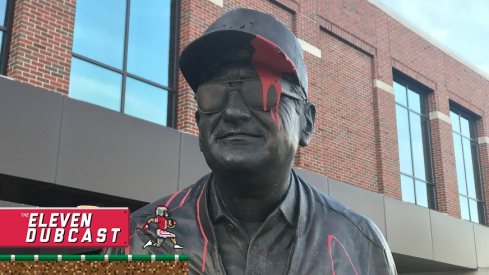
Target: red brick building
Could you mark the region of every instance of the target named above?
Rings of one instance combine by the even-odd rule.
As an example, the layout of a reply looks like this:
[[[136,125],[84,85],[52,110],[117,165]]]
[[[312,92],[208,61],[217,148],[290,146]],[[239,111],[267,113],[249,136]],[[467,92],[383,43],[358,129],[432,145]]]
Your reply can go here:
[[[326,190],[331,196],[335,182],[343,182],[355,187],[381,194],[385,221],[383,231],[392,247],[401,272],[483,269],[489,267],[489,228],[475,223],[486,224],[489,219],[489,76],[458,56],[375,0],[245,0],[187,0],[145,4],[164,15],[158,18],[135,1],[97,4],[72,0],[10,0],[6,3],[2,50],[7,78],[59,94],[63,105],[75,98],[113,110],[96,110],[108,116],[126,114],[154,122],[158,126],[130,118],[120,118],[168,132],[165,126],[179,130],[181,142],[198,134],[194,116],[196,109],[193,92],[177,68],[178,54],[194,39],[200,36],[213,20],[227,11],[239,7],[261,10],[273,15],[291,29],[301,42],[309,77],[309,100],[316,104],[317,116],[313,140],[308,147],[301,148],[295,158],[295,166],[313,173],[311,177],[327,179]],[[54,174],[48,180],[22,175],[22,169],[0,169],[2,174],[93,192],[130,200],[134,204],[151,200],[78,184],[84,180],[119,180],[105,175],[100,178],[85,178],[81,175],[64,176],[64,159],[63,129],[60,134]],[[400,219],[409,217],[394,209],[399,204],[402,209],[410,209],[429,220],[431,248],[411,247],[388,234],[403,222],[389,221],[389,212]],[[435,220],[441,212],[440,220],[446,219],[472,232],[472,254],[457,263],[457,256],[443,256],[442,250],[463,250],[455,244],[441,245],[457,232],[437,234]],[[42,201],[24,199],[12,195],[0,199],[20,203],[44,205]],[[177,189],[192,182],[179,183],[185,171],[181,148]],[[61,125],[67,121],[65,107],[61,107]],[[414,224],[412,230],[427,238],[424,231]],[[98,195],[84,193],[95,204]],[[344,202],[348,204],[350,193],[344,193]],[[79,191],[64,189],[59,194]],[[153,71],[166,76],[160,80]],[[112,92],[100,96],[99,90]],[[139,95],[141,90],[149,90],[148,94]],[[149,26],[163,26],[164,31]],[[154,105],[145,108],[144,101]],[[95,83],[86,84],[89,78]],[[96,169],[88,165],[84,169]]]

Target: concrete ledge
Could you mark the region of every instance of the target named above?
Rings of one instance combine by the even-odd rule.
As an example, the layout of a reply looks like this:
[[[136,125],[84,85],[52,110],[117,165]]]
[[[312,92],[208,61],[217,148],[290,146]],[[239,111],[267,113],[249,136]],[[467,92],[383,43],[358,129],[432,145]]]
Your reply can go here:
[[[483,136],[485,137],[479,137],[478,139],[478,143],[481,144],[489,144],[489,137],[487,136]]]
[[[478,265],[478,267],[482,267],[487,268],[488,273],[489,275],[489,227],[483,225],[477,224],[473,224],[474,230],[476,250]]]
[[[208,0],[211,2],[215,4],[220,7],[223,7],[223,0]]]
[[[390,85],[378,79],[374,79],[373,82],[373,84],[374,88],[378,88],[389,93],[393,95],[395,95],[395,91],[393,87],[393,86]]]
[[[440,262],[473,269],[477,268],[477,257],[473,227],[473,223],[455,218],[434,210],[430,210],[431,230],[432,231],[433,247],[434,260]]]
[[[321,51],[320,49],[305,41],[301,39],[298,39],[299,42],[303,50],[310,53],[311,54],[319,58],[321,58]]]
[[[451,118],[447,115],[439,111],[432,111],[434,112],[430,112],[429,115],[430,120],[439,119],[440,119],[445,122],[449,124],[451,124]]]

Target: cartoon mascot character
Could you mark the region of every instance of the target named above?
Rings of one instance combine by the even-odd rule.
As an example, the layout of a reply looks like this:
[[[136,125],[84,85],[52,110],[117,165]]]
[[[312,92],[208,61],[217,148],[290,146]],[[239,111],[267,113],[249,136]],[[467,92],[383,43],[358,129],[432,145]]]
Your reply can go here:
[[[176,227],[176,221],[170,218],[170,213],[166,206],[157,206],[155,209],[156,216],[153,218],[149,218],[147,222],[143,228],[145,230],[149,230],[149,224],[156,223],[158,227],[156,231],[157,239],[156,243],[150,240],[142,247],[146,248],[151,245],[156,247],[160,247],[164,242],[166,238],[170,238],[174,249],[182,249],[183,247],[177,244],[176,235],[166,230],[169,228],[171,229]]]

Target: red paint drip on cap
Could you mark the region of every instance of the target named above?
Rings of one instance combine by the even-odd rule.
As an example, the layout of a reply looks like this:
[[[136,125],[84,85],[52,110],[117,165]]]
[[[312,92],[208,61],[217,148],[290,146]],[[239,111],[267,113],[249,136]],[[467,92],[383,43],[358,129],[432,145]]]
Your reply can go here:
[[[280,131],[279,110],[279,105],[282,88],[280,87],[280,83],[283,73],[293,73],[297,76],[297,71],[294,64],[290,59],[277,45],[261,36],[257,35],[251,42],[251,44],[255,49],[252,59],[252,65],[257,72],[262,83],[263,109],[266,110],[267,102],[267,95],[269,88],[273,85],[277,92],[277,101],[275,107],[270,112],[273,121],[276,121],[278,129]]]

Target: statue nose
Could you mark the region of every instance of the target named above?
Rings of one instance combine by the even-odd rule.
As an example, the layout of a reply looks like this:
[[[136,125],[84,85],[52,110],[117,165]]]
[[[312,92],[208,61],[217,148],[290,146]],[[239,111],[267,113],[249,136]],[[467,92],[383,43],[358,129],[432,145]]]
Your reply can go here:
[[[248,121],[251,119],[251,115],[249,109],[241,96],[239,91],[230,91],[229,95],[229,99],[224,111],[223,117],[224,121],[229,122],[235,122]]]

